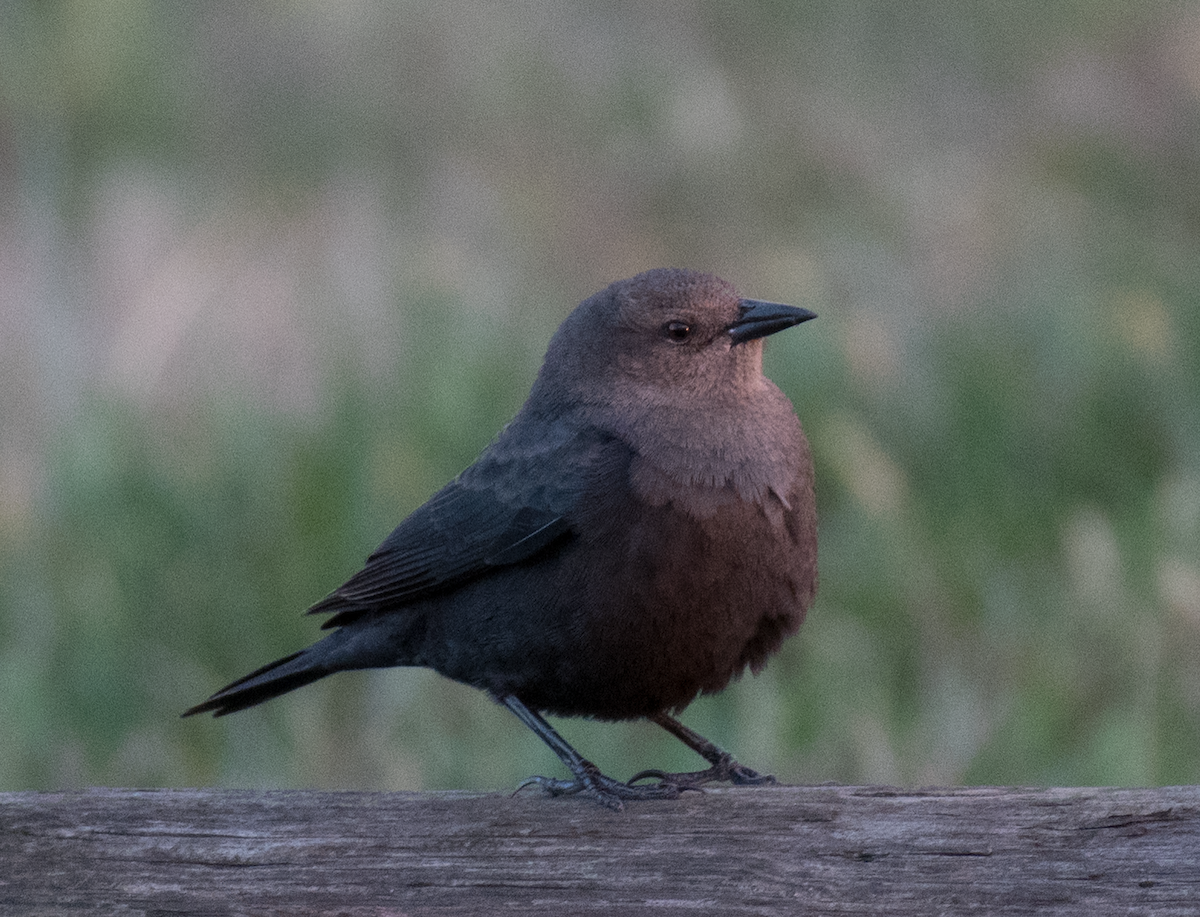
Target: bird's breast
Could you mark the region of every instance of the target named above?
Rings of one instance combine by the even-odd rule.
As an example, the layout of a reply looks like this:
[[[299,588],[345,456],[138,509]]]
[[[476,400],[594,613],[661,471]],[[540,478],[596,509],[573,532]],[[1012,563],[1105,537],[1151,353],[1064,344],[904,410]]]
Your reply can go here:
[[[654,490],[660,500],[648,501],[633,485],[619,507],[610,503],[604,518],[591,519],[578,543],[580,555],[589,559],[577,595],[575,633],[598,664],[586,672],[573,696],[588,699],[592,709],[560,710],[610,718],[630,717],[685,706],[699,693],[717,692],[747,667],[757,670],[788,635],[799,627],[815,588],[815,525],[808,502],[793,492],[791,509],[770,492],[760,501],[742,499],[731,487],[694,486]]]

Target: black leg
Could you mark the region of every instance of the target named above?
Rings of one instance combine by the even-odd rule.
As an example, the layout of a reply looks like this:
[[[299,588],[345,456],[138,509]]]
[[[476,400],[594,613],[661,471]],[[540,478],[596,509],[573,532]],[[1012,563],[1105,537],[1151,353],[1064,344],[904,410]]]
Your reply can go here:
[[[728,753],[701,735],[685,726],[673,717],[665,713],[660,713],[649,718],[676,737],[710,763],[711,767],[707,770],[688,773],[667,773],[657,770],[644,770],[630,779],[630,785],[641,779],[658,779],[661,785],[675,786],[680,789],[697,788],[702,784],[714,781],[728,781],[736,785],[771,785],[777,782],[772,775],[763,775],[739,763]]]
[[[609,808],[619,811],[623,808],[622,800],[670,799],[678,797],[681,787],[664,782],[658,785],[632,786],[605,776],[596,765],[584,758],[542,717],[513,696],[506,695],[496,699],[513,713],[551,748],[573,775],[572,781],[533,775],[518,786],[518,791],[527,786],[536,785],[553,796],[587,793]]]

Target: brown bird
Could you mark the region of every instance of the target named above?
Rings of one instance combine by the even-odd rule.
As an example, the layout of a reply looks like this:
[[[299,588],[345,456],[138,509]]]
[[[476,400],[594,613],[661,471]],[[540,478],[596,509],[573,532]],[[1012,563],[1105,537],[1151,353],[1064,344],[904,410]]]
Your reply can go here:
[[[250,673],[184,713],[231,714],[341,670],[421,665],[488,692],[545,741],[573,774],[569,780],[533,776],[524,782],[556,795],[584,792],[616,810],[624,799],[670,798],[713,779],[742,784],[772,783],[674,718],[698,695],[718,692],[747,668],[756,673],[803,620],[817,585],[816,520],[810,450],[789,400],[762,373],[763,337],[815,317],[809,310],[744,298],[715,275],[661,268],[613,284],[581,303],[558,328],[526,404],[476,461],[401,523],[347,582],[308,611],[333,615],[322,625],[333,632],[310,647]],[[606,776],[558,735],[542,713],[616,720],[647,717],[708,760],[709,769],[683,775],[646,770],[624,783]]]

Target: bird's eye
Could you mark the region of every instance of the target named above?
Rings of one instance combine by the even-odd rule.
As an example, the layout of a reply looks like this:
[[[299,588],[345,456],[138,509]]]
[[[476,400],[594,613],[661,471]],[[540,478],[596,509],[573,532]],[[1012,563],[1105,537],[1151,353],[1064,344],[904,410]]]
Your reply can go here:
[[[682,321],[670,321],[663,326],[663,334],[670,340],[674,342],[684,342],[691,336],[691,329],[690,325]]]

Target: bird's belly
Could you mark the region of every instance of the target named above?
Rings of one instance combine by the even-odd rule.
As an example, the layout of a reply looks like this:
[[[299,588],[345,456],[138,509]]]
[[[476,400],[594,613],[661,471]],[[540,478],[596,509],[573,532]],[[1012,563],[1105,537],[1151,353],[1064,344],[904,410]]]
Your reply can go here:
[[[680,513],[671,506],[637,506],[637,513],[617,511],[592,520],[554,554],[495,572],[430,608],[421,664],[497,695],[513,694],[534,709],[560,714],[622,720],[683,707],[699,694],[719,691],[748,667],[756,671],[800,624],[815,589],[815,521],[810,507],[798,507],[783,521],[749,502],[702,521]]]
[[[577,604],[561,610],[571,623],[567,636],[575,643],[563,655],[569,662],[553,667],[554,677],[530,685],[522,699],[546,711],[614,719],[628,718],[684,707],[700,693],[718,692],[749,665],[755,672],[801,622],[813,589],[804,538],[797,539],[750,503],[738,511],[700,522],[673,513],[671,507],[643,508],[638,522],[604,541],[603,532],[578,548],[590,560],[582,572],[571,569],[572,558],[565,556],[563,574],[572,582]]]

